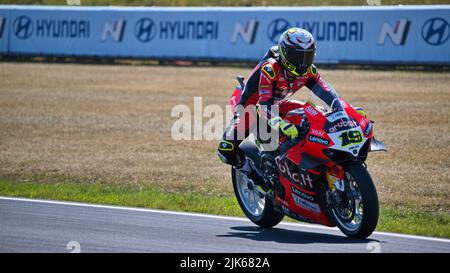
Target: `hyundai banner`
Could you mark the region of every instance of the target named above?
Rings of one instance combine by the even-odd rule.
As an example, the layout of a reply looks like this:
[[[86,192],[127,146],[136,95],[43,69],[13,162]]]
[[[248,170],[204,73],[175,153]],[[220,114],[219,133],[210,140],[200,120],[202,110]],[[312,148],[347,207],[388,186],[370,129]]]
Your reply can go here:
[[[291,27],[305,28],[313,34],[317,43],[316,63],[345,63],[368,64],[372,63],[401,64],[450,64],[450,5],[363,7],[294,7],[216,8],[212,7],[196,8],[163,8],[81,7],[17,6],[8,5],[0,7],[0,54],[6,55],[57,56],[82,56],[124,58],[257,61],[269,47],[276,44],[281,33]]]

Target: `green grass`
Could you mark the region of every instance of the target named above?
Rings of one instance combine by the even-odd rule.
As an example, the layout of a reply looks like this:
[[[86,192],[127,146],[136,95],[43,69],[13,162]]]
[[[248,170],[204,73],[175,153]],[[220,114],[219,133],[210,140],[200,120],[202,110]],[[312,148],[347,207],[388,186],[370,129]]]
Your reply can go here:
[[[367,0],[321,0],[323,1],[309,0],[296,1],[288,0],[274,0],[270,1],[264,0],[211,0],[207,1],[201,0],[81,0],[81,5],[88,6],[92,5],[101,6],[109,5],[122,6],[269,6],[311,6],[334,5],[367,5]],[[401,4],[406,5],[410,4],[414,5],[421,4],[446,4],[450,3],[450,0],[381,0],[381,5],[396,5]],[[68,0],[0,0],[0,4],[26,4],[49,5],[66,5]]]
[[[131,186],[108,186],[100,184],[70,183],[46,183],[24,182],[13,182],[0,180],[0,196],[9,196],[42,199],[73,201],[102,204],[137,207],[204,213],[232,216],[244,216],[240,209],[234,196],[218,196],[193,193],[181,193],[165,192],[159,189],[150,187],[143,188]],[[382,206],[377,230],[410,234],[450,238],[450,215],[443,213],[428,213],[418,212],[411,208],[393,208]]]

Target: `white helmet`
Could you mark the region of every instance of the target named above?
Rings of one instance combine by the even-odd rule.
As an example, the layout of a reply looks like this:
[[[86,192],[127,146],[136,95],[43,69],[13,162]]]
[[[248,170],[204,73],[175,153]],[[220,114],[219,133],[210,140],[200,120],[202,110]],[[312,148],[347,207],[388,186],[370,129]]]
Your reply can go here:
[[[313,63],[316,49],[314,38],[311,33],[304,29],[300,28],[291,28],[281,34],[278,45],[282,64],[287,70],[293,74],[298,76],[304,73],[309,66]]]

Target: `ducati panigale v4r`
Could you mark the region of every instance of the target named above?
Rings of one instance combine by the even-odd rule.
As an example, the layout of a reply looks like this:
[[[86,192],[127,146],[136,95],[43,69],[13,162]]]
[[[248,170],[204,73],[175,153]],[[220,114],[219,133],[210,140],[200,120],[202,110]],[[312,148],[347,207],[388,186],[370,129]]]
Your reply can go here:
[[[262,144],[257,140],[245,140],[239,145],[252,165],[266,182],[271,184],[272,190],[265,192],[243,173],[232,167],[232,179],[234,191],[240,206],[248,218],[257,225],[267,228],[277,225],[285,215],[300,221],[319,224],[332,227],[337,226],[346,235],[353,238],[365,238],[371,235],[377,225],[379,213],[378,197],[374,184],[365,164],[368,153],[374,151],[386,151],[383,143],[373,137],[373,123],[350,105],[341,99],[345,111],[334,112],[328,111],[308,100],[302,109],[293,110],[286,115],[285,119],[298,127],[299,132],[304,132],[300,138],[283,141],[275,152],[267,153],[262,150]],[[241,89],[237,88],[230,100],[232,104],[239,101]]]

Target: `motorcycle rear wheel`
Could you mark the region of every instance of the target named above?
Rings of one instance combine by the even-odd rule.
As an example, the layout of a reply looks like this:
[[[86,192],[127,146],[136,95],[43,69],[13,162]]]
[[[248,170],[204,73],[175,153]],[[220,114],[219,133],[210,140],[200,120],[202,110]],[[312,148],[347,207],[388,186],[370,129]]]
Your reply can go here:
[[[232,167],[232,180],[234,192],[241,209],[250,220],[257,225],[264,228],[270,228],[279,224],[285,215],[275,210],[272,201],[268,199],[268,197],[261,196],[253,182],[244,174]]]

